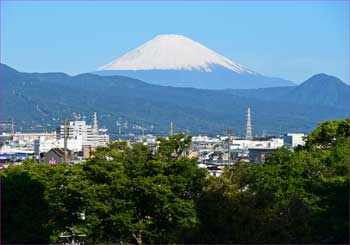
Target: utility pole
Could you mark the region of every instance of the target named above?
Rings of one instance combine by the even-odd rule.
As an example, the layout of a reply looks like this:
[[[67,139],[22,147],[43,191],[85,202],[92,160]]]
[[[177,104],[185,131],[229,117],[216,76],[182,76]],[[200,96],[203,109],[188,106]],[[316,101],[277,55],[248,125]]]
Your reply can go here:
[[[228,164],[230,164],[231,156],[230,145],[231,141],[232,129],[230,128],[229,127],[227,132],[228,134],[228,146],[227,144],[228,152]]]
[[[64,121],[64,162],[66,163],[68,160],[67,143],[67,118],[65,118]]]
[[[14,128],[14,121],[12,117],[11,122],[11,136],[13,137],[15,133]]]
[[[97,114],[95,111],[94,113],[93,128],[94,131],[98,133],[98,125],[97,118]]]
[[[143,124],[141,128],[142,132],[142,141],[144,141],[144,129]]]

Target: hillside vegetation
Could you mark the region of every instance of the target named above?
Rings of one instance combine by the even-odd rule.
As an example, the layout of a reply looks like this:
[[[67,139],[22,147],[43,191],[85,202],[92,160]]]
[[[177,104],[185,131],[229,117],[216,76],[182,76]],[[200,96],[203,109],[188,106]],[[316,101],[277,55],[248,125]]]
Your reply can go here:
[[[299,86],[289,87],[243,90],[210,90],[187,88],[181,88],[153,85],[129,77],[117,76],[101,76],[90,74],[82,74],[75,76],[69,76],[63,73],[27,73],[19,72],[5,65],[1,65],[2,95],[5,99],[2,105],[3,119],[9,120],[13,118],[16,123],[15,130],[25,132],[53,130],[60,125],[65,117],[71,118],[74,112],[87,116],[97,112],[101,125],[108,128],[111,134],[118,132],[116,120],[123,119],[146,128],[146,134],[154,125],[152,133],[158,135],[167,134],[170,121],[174,123],[176,132],[188,132],[192,134],[226,134],[228,126],[233,128],[235,135],[243,136],[245,131],[247,107],[251,107],[254,133],[260,134],[278,135],[284,132],[302,132],[306,133],[315,128],[320,121],[331,120],[350,116],[350,87],[334,77],[323,75],[317,75]]]

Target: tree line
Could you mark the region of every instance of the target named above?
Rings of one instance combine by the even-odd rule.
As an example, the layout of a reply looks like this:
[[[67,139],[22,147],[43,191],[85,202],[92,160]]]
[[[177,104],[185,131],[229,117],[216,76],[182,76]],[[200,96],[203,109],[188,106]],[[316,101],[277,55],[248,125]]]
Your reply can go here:
[[[180,134],[161,139],[156,152],[141,144],[129,146],[124,142],[112,142],[108,146],[98,148],[93,157],[83,163],[74,165],[58,164],[54,166],[27,161],[22,164],[1,169],[1,242],[9,244],[59,243],[63,242],[61,235],[78,234],[87,234],[81,239],[87,243],[139,244],[146,243],[342,243],[349,243],[349,186],[350,154],[350,119],[323,122],[306,137],[306,145],[298,147],[292,151],[283,148],[270,154],[264,164],[238,163],[226,169],[221,177],[211,177],[206,170],[197,167],[197,159],[186,157],[184,153],[191,143],[191,137]]]

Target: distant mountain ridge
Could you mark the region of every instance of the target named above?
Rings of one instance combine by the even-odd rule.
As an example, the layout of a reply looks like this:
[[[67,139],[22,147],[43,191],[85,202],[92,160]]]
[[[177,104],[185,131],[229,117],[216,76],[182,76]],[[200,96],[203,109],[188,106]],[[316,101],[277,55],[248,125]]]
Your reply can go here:
[[[170,35],[159,35],[144,44],[111,62],[97,69],[96,74],[107,76],[112,75],[123,75],[139,79],[147,82],[153,84],[178,87],[189,87],[206,89],[247,88],[255,88],[285,86],[291,86],[295,85],[292,81],[264,76],[230,60],[199,43],[187,37],[180,35],[168,34]]]
[[[23,126],[23,131],[29,127],[44,130],[52,129],[61,124],[64,117],[70,117],[74,112],[89,115],[96,111],[103,126],[108,127],[111,132],[117,132],[116,119],[123,118],[148,128],[155,127],[153,131],[145,131],[158,134],[167,133],[169,122],[173,121],[177,132],[184,131],[195,134],[210,134],[225,133],[228,127],[234,128],[234,135],[243,135],[245,130],[246,108],[251,107],[252,113],[253,133],[278,134],[285,131],[306,132],[315,127],[318,122],[330,119],[350,117],[350,109],[347,102],[350,95],[347,84],[339,83],[333,77],[323,76],[316,76],[317,80],[332,84],[337,89],[327,90],[320,89],[319,83],[312,79],[296,87],[288,87],[242,90],[209,90],[189,88],[179,88],[154,85],[132,78],[120,76],[101,76],[93,74],[82,74],[75,76],[70,76],[63,73],[25,73],[19,72],[5,65],[1,65],[0,74],[3,98],[9,98],[2,101],[2,119],[14,118],[17,123],[17,128]],[[305,104],[301,99],[298,104],[293,102],[293,94],[297,89],[309,97],[326,96],[331,97],[335,94],[337,99],[326,103],[315,99],[313,103]],[[286,99],[286,94],[290,94],[291,99]],[[328,82],[323,80],[331,78]],[[339,89],[346,92],[339,92]]]

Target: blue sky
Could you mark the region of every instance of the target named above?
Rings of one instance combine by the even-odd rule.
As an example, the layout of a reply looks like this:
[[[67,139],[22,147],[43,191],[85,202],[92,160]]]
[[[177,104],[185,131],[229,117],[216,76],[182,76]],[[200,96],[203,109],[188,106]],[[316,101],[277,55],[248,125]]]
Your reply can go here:
[[[50,1],[24,2],[1,1],[1,62],[9,65],[21,71],[36,72],[60,71],[72,74],[92,71],[129,51],[159,34],[182,34],[195,40],[223,55],[264,75],[280,77],[300,82],[317,73],[327,73],[336,76],[349,84],[349,1],[343,1],[300,1],[240,2],[234,1],[212,2],[187,2],[183,1],[171,2],[123,2],[117,1],[97,2],[69,2],[65,1],[57,2]]]

